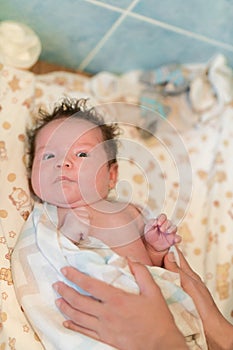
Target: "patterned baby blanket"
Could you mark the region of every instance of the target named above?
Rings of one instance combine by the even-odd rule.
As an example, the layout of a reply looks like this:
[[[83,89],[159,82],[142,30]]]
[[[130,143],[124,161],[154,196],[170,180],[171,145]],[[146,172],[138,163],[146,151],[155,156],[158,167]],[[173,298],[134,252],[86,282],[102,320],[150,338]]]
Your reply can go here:
[[[88,247],[85,242],[85,248],[82,244],[78,246],[74,244],[57,230],[57,208],[45,203],[35,205],[18,240],[12,256],[13,279],[18,300],[32,326],[36,332],[46,350],[83,350],[90,349],[96,350],[113,349],[112,347],[83,335],[64,328],[61,324],[65,319],[55,305],[55,300],[58,296],[51,286],[54,282],[61,280],[71,285],[59,271],[63,266],[72,265],[87,274],[130,292],[138,293],[139,289],[127,265],[126,260],[118,255],[97,239],[89,236]],[[176,324],[183,334],[190,349],[207,349],[202,323],[192,300],[182,289],[179,284],[179,276],[160,267],[148,267],[154,279],[159,286],[174,317]],[[80,293],[86,293],[78,287],[73,285]]]

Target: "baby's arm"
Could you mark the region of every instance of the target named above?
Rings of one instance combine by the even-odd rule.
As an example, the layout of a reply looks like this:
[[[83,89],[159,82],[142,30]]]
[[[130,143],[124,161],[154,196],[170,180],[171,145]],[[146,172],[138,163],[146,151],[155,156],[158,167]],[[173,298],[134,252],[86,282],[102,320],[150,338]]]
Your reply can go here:
[[[165,214],[160,214],[156,219],[152,219],[145,225],[144,232],[144,241],[149,254],[152,261],[154,265],[159,266],[163,266],[163,259],[169,248],[173,245],[181,241],[181,237],[177,233],[177,227],[169,220],[167,218]]]

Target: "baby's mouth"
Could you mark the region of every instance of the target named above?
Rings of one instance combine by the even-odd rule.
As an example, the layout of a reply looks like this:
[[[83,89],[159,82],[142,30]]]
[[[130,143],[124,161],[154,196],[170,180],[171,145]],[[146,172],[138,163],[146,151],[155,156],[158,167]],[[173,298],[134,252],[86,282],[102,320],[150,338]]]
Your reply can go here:
[[[65,181],[74,182],[72,179],[67,176],[61,175],[63,176],[58,176],[55,181],[56,182],[54,183],[59,182]]]

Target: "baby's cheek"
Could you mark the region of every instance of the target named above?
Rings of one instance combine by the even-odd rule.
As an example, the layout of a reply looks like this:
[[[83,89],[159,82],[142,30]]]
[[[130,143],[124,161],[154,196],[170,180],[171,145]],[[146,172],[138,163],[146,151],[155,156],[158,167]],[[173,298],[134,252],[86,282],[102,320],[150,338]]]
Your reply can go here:
[[[37,173],[35,170],[35,168],[32,169],[31,180],[31,184],[33,189],[35,193],[38,191],[38,187],[39,183]]]
[[[37,180],[39,179],[33,178],[31,182],[32,186],[32,188],[34,192],[37,196],[41,198],[41,193],[40,182]]]
[[[31,181],[32,187],[35,193],[38,197],[42,198],[42,193],[44,188],[46,188],[46,181],[44,178],[46,174],[45,172],[43,177],[43,173],[39,167],[37,166],[32,169]]]

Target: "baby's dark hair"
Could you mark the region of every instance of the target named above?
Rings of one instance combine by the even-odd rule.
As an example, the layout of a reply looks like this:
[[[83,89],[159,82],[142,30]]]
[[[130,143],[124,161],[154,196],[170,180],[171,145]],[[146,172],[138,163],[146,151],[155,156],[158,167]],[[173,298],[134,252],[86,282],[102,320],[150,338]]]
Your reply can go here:
[[[39,131],[46,125],[50,122],[57,119],[68,118],[75,118],[83,120],[86,120],[99,127],[102,133],[103,139],[104,143],[104,147],[108,157],[108,164],[109,168],[112,164],[117,162],[117,155],[118,143],[116,137],[120,135],[120,130],[117,123],[110,124],[105,122],[103,117],[97,111],[94,107],[87,107],[87,101],[89,100],[83,98],[79,99],[64,98],[60,103],[56,104],[52,112],[50,113],[42,109],[39,110],[39,116],[36,120],[35,125],[33,128],[27,130],[28,148],[28,169],[29,173],[31,172],[33,161],[35,154],[35,145],[36,137]]]

